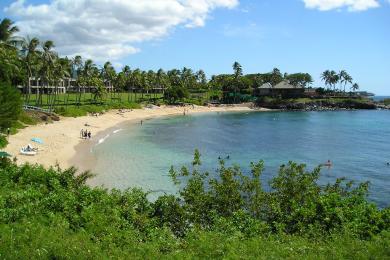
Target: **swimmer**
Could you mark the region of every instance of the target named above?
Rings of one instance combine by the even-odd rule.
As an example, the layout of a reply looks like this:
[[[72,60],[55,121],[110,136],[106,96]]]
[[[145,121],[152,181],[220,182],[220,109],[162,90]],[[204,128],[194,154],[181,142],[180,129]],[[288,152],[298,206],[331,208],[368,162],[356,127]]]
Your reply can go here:
[[[324,166],[331,167],[332,165],[332,163],[329,159],[324,165]]]

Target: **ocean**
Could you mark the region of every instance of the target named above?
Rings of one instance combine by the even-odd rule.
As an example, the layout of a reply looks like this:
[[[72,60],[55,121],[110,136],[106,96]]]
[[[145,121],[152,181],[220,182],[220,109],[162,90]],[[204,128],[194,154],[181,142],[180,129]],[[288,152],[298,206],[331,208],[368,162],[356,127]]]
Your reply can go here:
[[[218,158],[226,158],[226,165],[240,165],[244,171],[249,173],[250,162],[265,160],[265,169],[262,177],[266,187],[269,180],[277,174],[279,166],[290,161],[307,164],[307,170],[313,170],[316,166],[329,160],[334,163],[331,169],[323,168],[319,184],[333,183],[337,178],[342,177],[359,182],[370,181],[369,199],[381,207],[390,206],[390,167],[385,163],[390,162],[390,111],[360,110],[356,111],[308,112],[253,112],[211,113],[183,116],[174,116],[147,120],[141,125],[137,123],[128,123],[106,134],[90,151],[90,155],[94,160],[92,171],[98,175],[90,181],[91,185],[122,189],[140,187],[156,195],[164,193],[175,193],[176,189],[167,175],[171,165],[178,169],[182,166],[190,166],[195,148],[201,152],[202,168],[214,174],[218,165]]]

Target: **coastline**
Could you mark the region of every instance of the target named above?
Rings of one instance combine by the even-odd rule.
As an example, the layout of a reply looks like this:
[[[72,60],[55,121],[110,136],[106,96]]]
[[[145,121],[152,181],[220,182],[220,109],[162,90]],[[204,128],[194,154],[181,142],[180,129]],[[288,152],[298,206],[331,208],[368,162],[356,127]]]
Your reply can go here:
[[[61,117],[61,120],[50,124],[40,124],[22,129],[16,134],[9,137],[9,144],[4,150],[17,158],[17,164],[29,163],[34,164],[41,164],[47,168],[56,165],[63,169],[76,165],[81,170],[87,170],[82,161],[75,160],[79,147],[98,142],[102,133],[118,127],[122,124],[138,120],[146,120],[151,118],[183,114],[184,109],[186,109],[186,114],[214,112],[255,111],[269,111],[269,109],[252,109],[247,106],[222,106],[218,107],[190,106],[185,107],[171,106],[157,107],[138,109],[121,113],[117,110],[111,110],[100,116],[88,116],[73,118],[67,118]],[[26,156],[20,154],[20,148],[29,144],[38,148],[38,153],[34,156]],[[79,137],[81,129],[87,129],[92,132],[92,136],[91,140],[85,140]],[[44,143],[38,144],[31,141],[34,137],[42,139]]]

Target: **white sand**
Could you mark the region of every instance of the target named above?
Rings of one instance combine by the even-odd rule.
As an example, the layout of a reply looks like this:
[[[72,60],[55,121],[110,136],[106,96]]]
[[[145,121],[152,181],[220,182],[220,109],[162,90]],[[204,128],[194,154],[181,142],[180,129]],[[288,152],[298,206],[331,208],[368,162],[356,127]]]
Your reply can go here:
[[[38,163],[47,167],[56,165],[57,164],[62,168],[70,167],[70,161],[76,154],[75,146],[84,141],[80,136],[80,131],[87,128],[92,132],[93,136],[100,132],[113,127],[121,123],[131,120],[139,120],[147,118],[179,114],[183,114],[184,107],[170,107],[158,107],[151,109],[146,108],[120,113],[116,110],[109,111],[103,115],[97,117],[89,116],[74,118],[61,118],[61,120],[53,123],[30,126],[9,137],[9,145],[4,150],[17,158],[18,164],[28,163]],[[186,114],[205,112],[250,111],[251,109],[247,107],[211,107],[195,106],[194,108],[186,106]],[[28,156],[20,154],[20,148],[30,143],[39,150],[36,156]],[[45,144],[38,144],[31,141],[33,137],[41,138]],[[91,126],[85,127],[86,123]]]

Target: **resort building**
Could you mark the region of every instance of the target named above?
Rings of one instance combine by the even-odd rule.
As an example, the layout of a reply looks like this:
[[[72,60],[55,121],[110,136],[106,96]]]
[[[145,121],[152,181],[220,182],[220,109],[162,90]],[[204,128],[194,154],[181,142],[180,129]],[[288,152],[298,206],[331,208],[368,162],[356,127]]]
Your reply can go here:
[[[283,81],[273,86],[270,83],[266,83],[255,89],[255,95],[258,96],[267,96],[289,98],[294,98],[303,96],[304,92],[305,92],[305,88],[299,86],[295,86],[291,84],[287,81]]]
[[[40,78],[30,77],[29,82],[27,86],[20,86],[22,85],[17,86],[23,93],[38,94],[41,92],[42,94],[55,93],[80,92],[86,93],[93,92],[94,89],[96,89],[96,86],[77,86],[77,80],[73,78],[64,78],[59,81],[58,80],[58,84],[52,85],[45,85]],[[107,92],[113,92],[114,87],[110,81],[105,81],[105,85]]]

